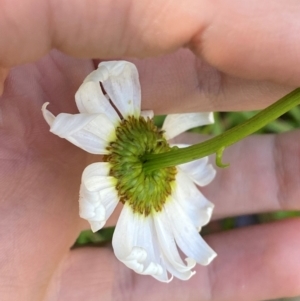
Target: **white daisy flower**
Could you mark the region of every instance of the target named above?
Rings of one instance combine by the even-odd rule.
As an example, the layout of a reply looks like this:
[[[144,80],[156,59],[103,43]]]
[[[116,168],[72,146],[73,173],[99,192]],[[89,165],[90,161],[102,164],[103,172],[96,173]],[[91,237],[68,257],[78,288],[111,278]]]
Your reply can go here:
[[[143,155],[151,153],[159,153],[172,150],[167,141],[190,128],[214,122],[212,113],[175,114],[167,116],[161,131],[154,125],[152,119],[153,111],[141,111],[141,93],[137,69],[132,63],[121,61],[101,62],[96,70],[88,75],[75,95],[76,103],[80,113],[74,115],[63,113],[55,116],[46,109],[47,103],[42,106],[43,115],[50,127],[50,131],[90,153],[104,155],[104,161],[87,166],[83,173],[79,200],[80,216],[89,222],[93,231],[97,231],[103,227],[119,202],[124,205],[115,229],[112,243],[116,257],[128,267],[140,274],[149,275],[163,282],[170,282],[174,276],[185,281],[195,273],[193,269],[196,263],[207,266],[217,254],[206,243],[199,234],[199,229],[209,221],[214,207],[202,194],[197,187],[209,184],[215,176],[215,171],[206,158],[201,159],[174,167],[164,168],[149,172],[143,169]],[[103,94],[100,83],[104,89],[107,94]],[[186,257],[185,261],[181,260],[183,253]]]

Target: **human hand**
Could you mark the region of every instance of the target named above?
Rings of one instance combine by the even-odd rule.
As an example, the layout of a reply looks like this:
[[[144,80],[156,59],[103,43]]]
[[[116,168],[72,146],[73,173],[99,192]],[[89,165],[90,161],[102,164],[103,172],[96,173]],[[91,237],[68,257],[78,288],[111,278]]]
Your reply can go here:
[[[40,112],[41,104],[47,101],[51,102],[54,112],[75,112],[74,94],[84,77],[95,67],[91,61],[72,59],[54,52],[37,63],[19,67],[12,71],[0,103],[2,115],[1,142],[1,216],[1,239],[3,243],[0,257],[3,289],[0,294],[3,300],[79,300],[83,298],[90,300],[138,299],[143,298],[163,300],[170,299],[211,300],[257,300],[290,294],[299,293],[297,220],[232,231],[207,237],[209,244],[220,254],[213,264],[206,268],[198,267],[196,275],[189,282],[179,282],[175,280],[169,285],[160,284],[148,278],[133,274],[116,261],[110,248],[69,250],[81,230],[87,226],[78,218],[78,190],[82,169],[97,158],[88,156],[80,150],[48,133]],[[290,63],[264,65],[264,55],[252,63],[234,64],[224,67],[215,61],[203,56],[219,69],[212,67],[185,49],[159,59],[135,60],[141,73],[144,108],[153,108],[158,113],[187,111],[260,108],[292,89],[269,81],[258,82],[254,79],[271,79],[278,83],[287,82],[293,73],[297,60],[296,54],[289,56]],[[295,132],[279,136],[249,138],[228,150],[225,160],[231,162],[231,168],[220,171],[217,179],[203,191],[216,206],[215,217],[219,218],[239,214],[297,208],[298,187],[297,182],[299,171],[295,162],[299,153],[297,139],[299,134]],[[57,21],[57,35],[64,36],[68,26],[69,37],[65,40],[61,38],[60,49],[74,55],[108,57],[108,51],[91,33],[89,42],[72,32],[74,27]],[[177,35],[183,29],[173,26],[176,32],[166,34],[171,40],[161,39],[166,45],[162,47],[154,38],[143,51],[141,45],[145,36],[133,43],[126,54],[142,56],[168,52],[185,44]],[[25,44],[21,57],[17,47],[1,47],[3,66],[7,67],[25,61],[31,61],[49,49],[40,50],[43,41],[29,45],[18,39]],[[93,9],[89,12],[95,17],[89,19],[96,33],[101,34],[95,23],[96,17],[101,19]],[[118,33],[103,37],[103,41],[117,42]],[[30,23],[30,33],[36,32],[33,24],[42,14],[22,24]],[[56,8],[56,19],[61,20],[67,10]],[[133,13],[134,23],[138,24],[140,14],[138,9]],[[123,48],[111,47],[119,50],[113,56],[123,56]],[[73,5],[74,15],[82,13],[80,9]],[[173,28],[166,22],[158,28]],[[288,84],[297,85],[297,75]],[[195,12],[192,6],[189,14],[187,10],[180,12],[187,15]],[[237,74],[250,80],[234,77],[229,74]],[[227,58],[238,59],[234,52]],[[155,4],[148,14],[155,13]],[[147,39],[151,40],[150,25]],[[113,216],[110,223],[114,223],[117,216]],[[194,35],[185,33],[189,40]],[[220,43],[219,39],[215,37],[211,40]],[[44,32],[41,39],[49,36]],[[244,58],[250,53],[243,51]],[[135,28],[128,28],[128,34]],[[217,33],[223,28],[220,24]],[[206,16],[202,11],[200,18]],[[280,15],[284,12],[278,8]]]

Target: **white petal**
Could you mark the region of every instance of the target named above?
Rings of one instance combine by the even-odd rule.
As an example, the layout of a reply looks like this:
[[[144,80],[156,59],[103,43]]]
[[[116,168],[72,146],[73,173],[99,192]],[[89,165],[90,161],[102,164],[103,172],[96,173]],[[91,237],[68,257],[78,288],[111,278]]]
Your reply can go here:
[[[52,125],[55,119],[55,117],[51,112],[46,109],[46,108],[49,104],[49,102],[45,102],[47,103],[44,103],[41,110],[42,110],[42,113],[44,118],[50,127]]]
[[[119,200],[117,192],[115,188],[116,183],[116,179],[112,177],[108,176],[109,170],[109,164],[101,162],[89,165],[84,171],[82,177],[82,181],[80,189],[80,196],[79,200],[80,216],[81,217],[89,221],[94,232],[98,230],[103,227],[107,220],[110,216],[117,205]]]
[[[150,216],[146,217],[133,212],[130,206],[125,203],[118,221],[116,227],[112,243],[116,257],[128,267],[140,274],[146,275],[150,275],[162,281],[167,281],[163,275],[166,274],[158,256],[158,254],[155,250],[156,246],[153,240],[153,222]]]
[[[84,184],[86,188],[90,191],[100,191],[107,188],[114,187],[116,184],[116,180],[114,177],[108,176],[92,176],[94,177],[90,177],[84,181]]]
[[[202,187],[207,185],[210,184],[215,177],[216,175],[216,171],[212,165],[211,164],[205,165],[207,166],[203,169],[198,168],[197,163],[198,159],[197,161],[193,161],[188,163],[187,162],[185,166],[179,165],[181,166],[177,166],[180,168],[188,174],[189,176],[197,185]]]
[[[106,115],[111,121],[115,126],[120,120],[117,113],[111,105],[109,101],[103,94],[101,90],[99,81],[92,81],[93,77],[90,74],[87,78],[79,88],[75,95],[75,98],[78,109],[81,113],[85,113],[96,114],[101,113]],[[96,70],[92,72],[99,72],[99,70]]]
[[[109,142],[115,139],[115,128],[111,121],[103,114],[76,114],[74,115],[62,113],[54,117],[43,105],[43,114],[50,125],[50,131],[59,136],[66,139],[75,145],[93,154],[103,154],[107,153],[106,147],[108,146]]]
[[[85,219],[89,221],[104,221],[105,219],[105,209],[101,203],[99,195],[99,193],[94,191],[95,192],[90,193],[83,183],[82,185],[81,183],[79,199],[79,213],[80,217]]]
[[[176,167],[183,171],[198,185],[203,187],[211,183],[211,181],[215,178],[216,172],[214,168],[211,164],[207,164],[208,162],[208,157],[203,157],[203,158],[179,165]],[[184,144],[173,144],[170,146],[176,146],[180,148],[188,147],[190,145]]]
[[[98,163],[93,163],[87,166],[83,172],[82,177],[83,181],[86,178],[93,176],[107,176],[109,175],[111,166],[110,163],[104,162],[96,162]]]
[[[105,220],[107,220],[113,212],[119,202],[119,198],[117,190],[116,191],[115,187],[109,187],[99,191],[101,202],[105,208]]]
[[[179,168],[185,171],[187,170],[190,174],[190,171],[189,171],[191,168],[196,169],[201,169],[201,170],[205,168],[208,162],[208,157],[203,157],[203,158],[189,162],[184,164],[178,165]],[[177,146],[179,148],[184,148],[190,146],[189,144],[170,144],[173,148],[173,146]],[[187,165],[191,163],[193,163],[193,164],[190,168],[189,165]]]
[[[170,274],[175,277],[181,280],[189,280],[192,276],[196,274],[196,272],[191,270],[184,271],[180,271],[175,268],[169,260],[170,259],[163,254],[162,253],[162,258],[163,258],[167,269]],[[193,266],[195,265],[195,261],[193,259],[187,258],[184,260],[187,262],[187,266]]]
[[[99,195],[100,186],[98,190],[96,184],[98,183],[93,184],[94,180],[92,179],[99,177],[107,177],[106,183],[105,187],[112,187],[116,184],[116,180],[112,177],[109,177],[110,165],[109,163],[101,162],[98,163],[94,163],[87,166],[83,172],[81,181],[80,196],[86,200],[88,200],[88,202],[98,204],[100,201],[100,193]]]
[[[208,245],[199,234],[194,226],[189,219],[185,214],[177,203],[178,202],[169,202],[165,207],[166,212],[171,221],[172,230],[177,244],[180,249],[190,258],[194,259],[200,264],[204,265],[208,265],[216,256],[216,254]]]
[[[159,259],[158,263],[162,268],[162,273],[159,275],[152,275],[154,278],[162,282],[168,283],[172,281],[173,277],[172,273],[169,278],[168,273],[168,272],[166,268],[166,263],[161,252],[158,241],[157,234],[155,231],[153,220],[152,221],[152,229],[151,227],[152,233],[152,238],[153,252],[154,253],[149,256],[153,262]]]
[[[207,200],[195,185],[192,181],[186,174],[179,170],[176,176],[176,185],[173,194],[174,201],[178,202],[182,209],[188,216],[191,220],[191,221],[197,229],[199,231],[201,227],[205,225],[210,221],[214,206],[211,202]]]
[[[195,273],[191,269],[195,266],[196,262],[193,260],[188,260],[186,265],[182,260],[178,252],[177,246],[176,246],[170,222],[170,220],[164,211],[155,214],[153,218],[154,218],[155,227],[157,234],[158,240],[160,244],[160,247],[163,253],[163,257],[165,261],[168,271],[176,277],[180,279],[185,280],[189,279]]]
[[[115,187],[117,180],[113,177],[109,176],[110,164],[103,162],[94,163],[87,166],[83,172],[81,182],[81,191],[80,195],[86,200],[91,203],[97,204],[100,203],[102,190],[110,188]]]
[[[119,199],[117,191],[114,187],[108,187],[110,188],[106,188],[99,191],[100,197],[100,205],[96,208],[94,217],[87,219],[90,223],[92,231],[95,232],[101,229],[104,225],[115,209],[119,202]]]
[[[154,111],[150,110],[145,110],[141,111],[141,116],[145,118],[144,119],[148,120],[147,119],[147,118],[152,119],[154,116]]]
[[[101,72],[101,79],[99,79],[108,95],[124,118],[128,117],[129,115],[133,115],[137,118],[140,114],[141,102],[141,92],[138,73],[137,69],[134,64],[124,61],[112,61],[108,62],[101,62],[98,67],[99,72]]]
[[[206,113],[193,113],[177,114],[173,114],[167,115],[162,128],[165,132],[166,139],[170,139],[190,129],[195,127],[214,123],[214,119],[213,114],[212,112],[208,112]]]
[[[86,199],[82,197],[82,193],[80,194],[79,207],[79,213],[80,217],[88,220],[89,219],[95,216],[95,211],[94,213],[95,207],[96,206],[92,203],[91,203]]]
[[[99,221],[101,222],[93,221],[88,222],[90,223],[91,228],[92,232],[96,232],[100,230],[105,224],[105,222]]]

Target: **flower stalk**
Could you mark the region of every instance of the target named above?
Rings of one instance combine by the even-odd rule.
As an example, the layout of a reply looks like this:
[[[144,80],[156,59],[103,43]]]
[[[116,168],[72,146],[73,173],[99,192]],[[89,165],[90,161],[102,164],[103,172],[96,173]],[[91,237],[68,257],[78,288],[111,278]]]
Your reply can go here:
[[[174,166],[196,160],[215,153],[217,154],[217,158],[216,162],[219,167],[225,167],[229,165],[222,165],[222,154],[225,148],[252,134],[272,121],[276,119],[300,103],[300,88],[297,88],[273,104],[263,110],[248,120],[236,126],[213,138],[198,144],[193,145],[185,148],[181,148],[173,147],[170,151],[158,154],[148,154],[143,157],[143,167],[148,173],[157,169]]]

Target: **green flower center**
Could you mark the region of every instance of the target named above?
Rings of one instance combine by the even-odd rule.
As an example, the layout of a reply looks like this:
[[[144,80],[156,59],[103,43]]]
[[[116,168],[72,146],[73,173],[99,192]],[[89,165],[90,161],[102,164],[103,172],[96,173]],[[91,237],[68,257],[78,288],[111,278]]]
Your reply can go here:
[[[111,142],[107,149],[109,153],[104,159],[111,164],[110,175],[117,179],[117,183],[116,187],[122,204],[126,202],[132,207],[134,212],[137,212],[146,216],[155,211],[161,211],[164,204],[171,193],[176,173],[176,167],[167,167],[148,172],[142,167],[145,162],[143,157],[148,154],[156,154],[168,151],[171,149],[163,135],[163,131],[157,128],[151,119],[145,119],[142,117],[136,118],[131,116],[126,119],[122,120],[116,130],[116,137],[115,141]]]

